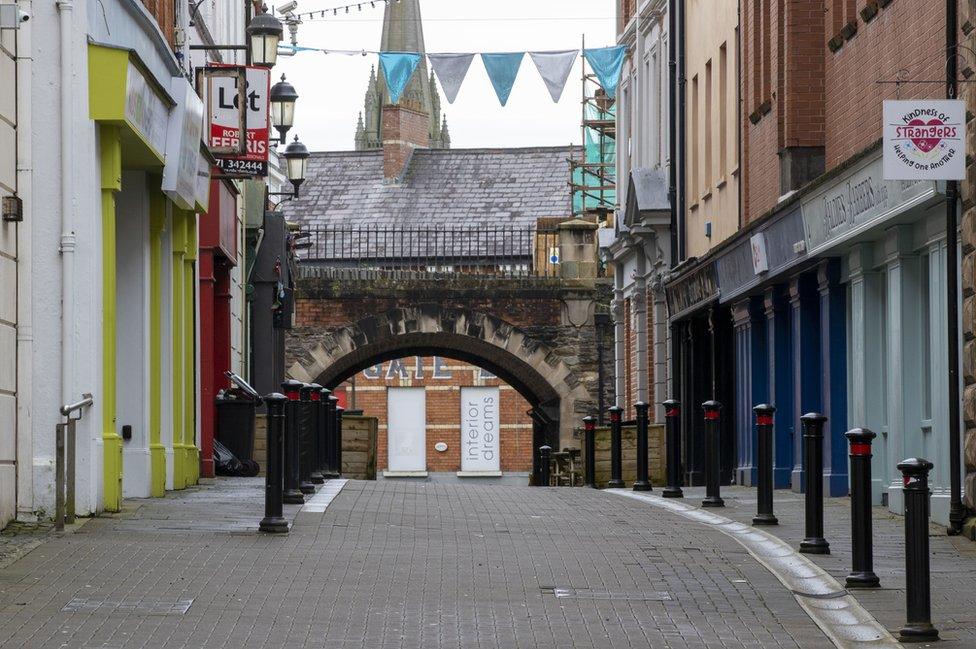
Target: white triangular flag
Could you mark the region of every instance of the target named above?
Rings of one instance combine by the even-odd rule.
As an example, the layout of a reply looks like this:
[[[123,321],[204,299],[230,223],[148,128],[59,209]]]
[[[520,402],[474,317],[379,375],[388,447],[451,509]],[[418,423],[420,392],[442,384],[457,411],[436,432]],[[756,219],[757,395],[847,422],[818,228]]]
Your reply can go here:
[[[446,98],[449,103],[453,104],[475,54],[429,54],[428,58],[444,92]]]
[[[533,52],[529,53],[546,85],[554,102],[558,103],[578,54],[579,50],[570,50],[555,52]]]

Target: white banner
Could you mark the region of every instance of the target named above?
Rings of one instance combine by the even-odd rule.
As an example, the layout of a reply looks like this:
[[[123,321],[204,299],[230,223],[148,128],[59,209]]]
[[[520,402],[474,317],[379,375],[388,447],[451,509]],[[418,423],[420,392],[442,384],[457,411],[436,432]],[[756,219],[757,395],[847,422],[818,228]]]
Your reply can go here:
[[[499,390],[497,387],[477,388],[471,387],[461,389],[461,472],[500,472]]]
[[[965,180],[965,143],[966,137],[965,102],[961,100],[886,100],[884,104],[884,152],[884,180]]]

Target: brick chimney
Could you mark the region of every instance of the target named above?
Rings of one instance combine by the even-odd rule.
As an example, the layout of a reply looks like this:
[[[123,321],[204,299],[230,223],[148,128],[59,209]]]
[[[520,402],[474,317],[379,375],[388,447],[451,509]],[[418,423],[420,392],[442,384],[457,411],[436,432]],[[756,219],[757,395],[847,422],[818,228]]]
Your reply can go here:
[[[429,115],[401,105],[385,105],[382,110],[382,129],[384,164],[384,181],[392,183],[400,181],[404,175],[414,150],[418,148],[427,148],[429,144]]]

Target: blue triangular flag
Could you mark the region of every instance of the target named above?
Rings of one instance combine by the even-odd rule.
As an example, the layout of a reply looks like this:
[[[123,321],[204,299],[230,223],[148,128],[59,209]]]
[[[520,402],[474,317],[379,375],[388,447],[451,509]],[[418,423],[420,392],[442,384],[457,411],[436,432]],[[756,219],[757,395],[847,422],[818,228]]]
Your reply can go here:
[[[411,78],[421,59],[421,54],[409,52],[380,52],[379,57],[381,66],[391,97],[391,103],[396,104]]]
[[[584,49],[584,55],[594,71],[602,87],[609,97],[615,98],[616,93],[626,49],[624,45],[610,47],[589,49]]]
[[[481,57],[491,82],[502,106],[505,106],[509,97],[525,52],[516,53],[482,53]]]

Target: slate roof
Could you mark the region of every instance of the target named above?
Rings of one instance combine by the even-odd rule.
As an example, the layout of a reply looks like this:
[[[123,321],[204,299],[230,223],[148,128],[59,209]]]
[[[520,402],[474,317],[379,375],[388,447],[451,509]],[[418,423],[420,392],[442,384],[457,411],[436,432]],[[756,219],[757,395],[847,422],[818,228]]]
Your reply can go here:
[[[538,218],[553,217],[571,218],[570,171],[567,159],[582,154],[581,147],[552,147],[481,149],[419,149],[415,151],[403,181],[398,185],[383,184],[383,151],[337,152],[313,153],[309,161],[306,180],[302,186],[300,198],[284,203],[282,208],[289,220],[301,222],[310,228],[334,227],[353,228],[361,227],[438,228],[505,226],[534,227]]]

